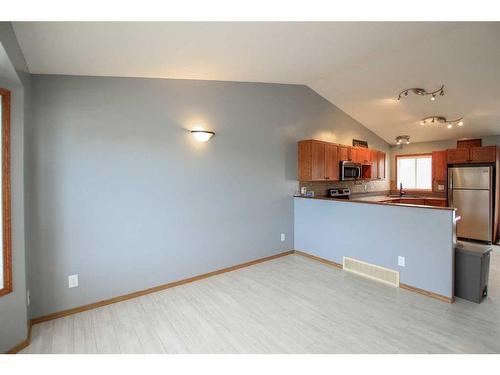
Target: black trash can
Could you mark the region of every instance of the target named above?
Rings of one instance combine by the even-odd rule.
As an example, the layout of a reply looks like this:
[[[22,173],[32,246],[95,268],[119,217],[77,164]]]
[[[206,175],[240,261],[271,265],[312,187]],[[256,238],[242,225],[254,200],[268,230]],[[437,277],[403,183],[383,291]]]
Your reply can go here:
[[[458,241],[455,250],[455,296],[478,303],[480,303],[487,294],[489,272],[490,254],[492,250],[492,246],[466,242]]]

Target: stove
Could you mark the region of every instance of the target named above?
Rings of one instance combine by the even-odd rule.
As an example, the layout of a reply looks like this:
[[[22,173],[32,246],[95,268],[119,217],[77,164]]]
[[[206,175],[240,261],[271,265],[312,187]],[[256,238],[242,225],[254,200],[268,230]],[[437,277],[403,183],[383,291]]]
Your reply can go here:
[[[338,199],[350,199],[350,189],[348,188],[330,188],[332,189],[328,189],[327,194],[328,197]]]

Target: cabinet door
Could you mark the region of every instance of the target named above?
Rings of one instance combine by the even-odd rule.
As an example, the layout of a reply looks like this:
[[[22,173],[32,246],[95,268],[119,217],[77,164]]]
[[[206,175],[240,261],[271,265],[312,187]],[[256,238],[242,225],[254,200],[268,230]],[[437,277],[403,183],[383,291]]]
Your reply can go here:
[[[437,151],[432,152],[432,190],[438,192],[443,192],[445,188],[446,184],[447,176],[447,150]],[[438,187],[443,185],[443,189],[441,191]]]
[[[455,149],[451,149],[447,150],[447,162],[451,164],[454,163],[466,163],[470,161],[469,149],[467,148],[459,148]]]
[[[335,180],[333,181],[339,180],[339,168],[338,151],[338,147],[333,144],[325,144],[325,179],[328,180]]]
[[[425,204],[425,200],[424,199],[420,199],[408,198],[410,199],[401,198],[400,201],[400,203],[407,204],[419,205],[423,205]]]
[[[311,181],[312,177],[311,175],[312,159],[312,141],[298,141],[298,177],[299,181]]]
[[[482,145],[482,140],[480,139],[467,139],[465,140],[458,140],[457,143],[457,148],[462,148],[481,147]]]
[[[369,152],[371,163],[371,177],[372,179],[376,179],[379,178],[378,175],[379,170],[378,167],[378,156],[379,152],[375,150],[369,150]]]
[[[369,150],[365,148],[357,148],[357,158],[356,162],[364,164],[370,164]]]
[[[311,170],[312,180],[325,180],[325,143],[317,142],[312,142],[312,148],[311,146],[312,153],[312,161]]]
[[[378,178],[381,179],[385,179],[385,159],[386,157],[385,152],[378,151]]]
[[[489,146],[485,147],[472,147],[470,150],[470,158],[472,162],[495,162],[496,160],[496,146]]]
[[[432,199],[425,199],[425,205],[440,207],[446,207],[446,201],[441,199],[434,199],[430,198]]]
[[[339,146],[338,149],[338,160],[341,161],[349,161],[349,147],[347,146]]]
[[[348,150],[348,161],[357,162],[358,158],[358,152],[357,148],[353,147],[349,147]]]

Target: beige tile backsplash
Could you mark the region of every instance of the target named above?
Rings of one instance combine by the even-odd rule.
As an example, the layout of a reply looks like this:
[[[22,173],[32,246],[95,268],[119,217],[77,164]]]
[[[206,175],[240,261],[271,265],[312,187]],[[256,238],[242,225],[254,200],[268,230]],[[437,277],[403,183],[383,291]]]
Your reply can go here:
[[[327,181],[305,182],[299,182],[299,192],[301,187],[306,187],[308,191],[314,191],[315,196],[325,196],[329,188],[334,188],[347,187],[351,189],[351,193],[372,193],[377,192],[386,193],[390,188],[389,180],[388,179],[384,180],[360,181]]]

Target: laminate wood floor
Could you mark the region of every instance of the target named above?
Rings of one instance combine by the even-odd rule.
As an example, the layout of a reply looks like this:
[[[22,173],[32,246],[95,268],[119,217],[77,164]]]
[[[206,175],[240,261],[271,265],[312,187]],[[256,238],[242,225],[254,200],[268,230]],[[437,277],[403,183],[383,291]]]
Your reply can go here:
[[[500,353],[500,252],[492,255],[489,296],[481,305],[458,299],[453,305],[362,278],[299,255],[292,255],[141,297],[32,326],[32,344],[22,353]]]

